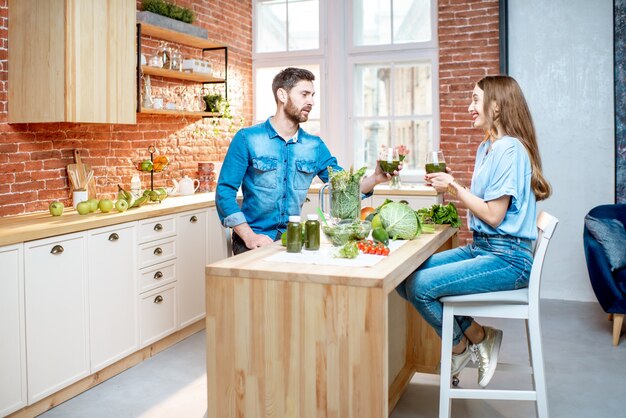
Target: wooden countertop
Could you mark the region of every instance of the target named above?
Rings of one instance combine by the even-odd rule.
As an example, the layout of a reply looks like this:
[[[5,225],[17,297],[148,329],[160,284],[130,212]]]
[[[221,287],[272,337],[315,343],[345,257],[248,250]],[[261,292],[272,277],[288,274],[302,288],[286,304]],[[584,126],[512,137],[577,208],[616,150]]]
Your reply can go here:
[[[125,212],[117,212],[115,209],[108,213],[97,212],[86,215],[80,215],[71,207],[66,207],[62,216],[52,216],[48,211],[0,218],[0,246],[13,244],[96,228],[149,218],[215,206],[215,193],[200,193],[188,196],[169,197],[161,203],[147,203],[138,208],[129,209]]]
[[[109,213],[96,212],[88,215],[79,215],[72,207],[66,207],[62,216],[58,217],[51,216],[48,211],[14,216],[0,217],[0,246],[18,243],[96,228],[180,212],[215,206],[215,192],[210,193],[199,193],[189,196],[169,197],[160,204],[156,203],[148,203],[141,207],[122,212],[113,211]],[[406,186],[400,189],[392,189],[385,185],[378,185],[375,189],[375,195],[428,196],[436,196],[437,192],[431,187],[417,184]],[[308,193],[318,193],[321,184],[313,184]]]
[[[307,264],[303,263],[278,263],[265,261],[264,259],[278,252],[286,250],[280,243],[276,243],[210,264],[206,268],[206,275],[273,280],[293,281],[343,285],[362,287],[379,287],[389,293],[404,279],[447,241],[456,234],[457,229],[446,225],[437,225],[435,234],[422,234],[417,238],[408,242],[393,252],[383,260],[372,267],[351,267]]]

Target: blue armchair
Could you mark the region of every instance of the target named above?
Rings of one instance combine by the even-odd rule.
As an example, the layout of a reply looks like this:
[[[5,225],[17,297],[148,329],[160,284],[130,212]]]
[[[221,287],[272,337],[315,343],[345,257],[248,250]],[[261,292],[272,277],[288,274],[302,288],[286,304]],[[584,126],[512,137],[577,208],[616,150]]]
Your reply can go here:
[[[626,310],[626,268],[619,268],[612,270],[611,264],[603,245],[597,240],[589,229],[589,225],[585,222],[583,241],[587,267],[592,287],[600,304],[613,320],[613,345],[618,345],[619,340]],[[618,220],[626,226],[626,204],[600,205],[592,209],[588,215],[600,220]],[[626,243],[621,241],[616,245],[622,249],[626,248]],[[623,235],[620,229],[618,232]]]

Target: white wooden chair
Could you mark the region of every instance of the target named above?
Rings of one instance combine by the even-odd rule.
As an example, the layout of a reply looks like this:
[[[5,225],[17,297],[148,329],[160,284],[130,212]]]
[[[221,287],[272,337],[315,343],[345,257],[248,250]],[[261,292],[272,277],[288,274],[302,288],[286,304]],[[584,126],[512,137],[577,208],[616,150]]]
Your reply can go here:
[[[536,402],[537,417],[548,418],[548,410],[541,338],[539,311],[539,297],[542,267],[549,242],[559,220],[548,213],[543,212],[538,215],[537,223],[539,235],[535,245],[533,266],[531,271],[528,288],[515,290],[444,297],[440,299],[444,305],[443,311],[439,417],[447,418],[451,417],[451,399],[527,400]],[[521,371],[532,374],[533,390],[511,390],[451,388],[451,363],[454,316],[469,316],[524,319],[526,324],[526,333],[530,359],[530,367],[517,365],[498,364],[497,371]]]

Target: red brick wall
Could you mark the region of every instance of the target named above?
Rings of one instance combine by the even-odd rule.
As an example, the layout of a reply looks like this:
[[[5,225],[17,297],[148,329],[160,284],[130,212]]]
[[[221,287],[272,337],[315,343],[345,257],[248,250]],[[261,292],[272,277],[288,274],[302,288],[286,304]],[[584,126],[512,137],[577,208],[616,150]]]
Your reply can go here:
[[[149,156],[147,149],[152,143],[163,153],[170,157],[171,164],[167,172],[155,174],[156,186],[171,185],[170,178],[179,178],[184,174],[195,175],[198,161],[221,161],[228,146],[231,135],[224,127],[214,136],[212,121],[186,117],[137,115],[137,125],[53,123],[39,124],[7,124],[8,68],[8,0],[0,0],[0,216],[27,213],[46,209],[51,200],[57,199],[70,207],[71,201],[65,167],[73,161],[73,149],[81,148],[84,160],[94,169],[99,197],[115,195],[117,184],[128,185],[134,171],[134,163]],[[196,25],[207,28],[210,39],[229,46],[229,98],[235,114],[244,118],[243,123],[248,124],[252,117],[252,105],[250,100],[244,100],[244,96],[250,97],[252,78],[252,7],[250,1],[228,0],[178,0],[177,4],[191,8],[196,14]],[[157,88],[182,84],[153,77],[153,86]],[[145,39],[147,54],[157,42]],[[144,188],[149,184],[149,175],[143,173]],[[198,54],[197,50],[183,49],[183,53]]]
[[[448,159],[455,176],[464,184],[469,185],[473,170],[475,153],[478,145],[483,139],[481,131],[473,128],[467,109],[470,102],[470,95],[475,83],[486,74],[499,74],[499,19],[498,0],[438,0],[439,12],[438,26],[440,51],[439,60],[441,138],[441,147]],[[471,236],[467,229],[466,220],[466,211],[457,204],[464,224],[460,234],[460,240],[463,244]],[[450,196],[446,194],[446,198],[458,203]]]

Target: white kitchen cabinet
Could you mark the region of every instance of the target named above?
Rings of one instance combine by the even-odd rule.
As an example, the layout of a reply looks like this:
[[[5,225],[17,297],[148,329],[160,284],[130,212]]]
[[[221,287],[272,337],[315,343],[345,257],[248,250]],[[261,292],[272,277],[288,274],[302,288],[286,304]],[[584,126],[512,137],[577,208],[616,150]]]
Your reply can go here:
[[[89,374],[88,329],[86,247],[85,233],[76,233],[24,243],[26,340],[28,403],[33,403],[59,390]]]
[[[138,347],[137,283],[135,279],[136,263],[135,251],[137,243],[136,238],[136,223],[133,222],[89,231],[88,238],[89,300],[90,335],[90,355],[91,373],[95,372],[135,351]]]
[[[0,331],[1,335],[0,350],[0,398],[0,416],[4,416],[21,408],[26,405],[26,363],[24,307],[24,281],[23,258],[23,244],[18,244],[4,247],[0,247]]]
[[[140,295],[140,345],[143,347],[159,340],[176,331],[177,325],[177,309],[176,282],[171,284],[162,286],[154,290],[146,292]]]
[[[226,258],[229,256],[226,242],[226,234],[218,216],[216,207],[210,207],[208,213],[208,253],[207,255],[209,264]],[[203,271],[203,279],[204,277],[204,269]]]
[[[207,258],[208,210],[202,210],[182,213],[177,216],[177,225],[178,249],[177,262],[178,266],[177,277],[178,317],[179,327],[184,327],[204,317],[205,313],[205,267],[208,262]]]

